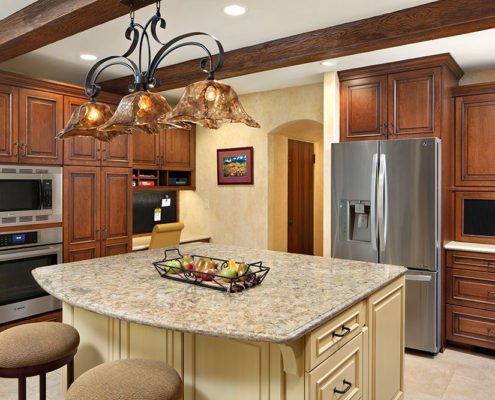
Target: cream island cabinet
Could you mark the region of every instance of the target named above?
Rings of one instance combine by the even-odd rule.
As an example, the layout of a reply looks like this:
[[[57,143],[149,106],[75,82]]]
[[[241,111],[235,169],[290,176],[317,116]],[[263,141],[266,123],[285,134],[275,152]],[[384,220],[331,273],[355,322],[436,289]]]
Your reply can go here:
[[[90,368],[106,361],[125,358],[159,359],[173,366],[184,379],[184,400],[296,400],[359,399],[390,400],[403,398],[405,271],[402,267],[199,243],[179,247],[183,254],[196,254],[252,262],[261,260],[271,269],[264,282],[256,287],[234,295],[161,278],[151,263],[163,259],[163,251],[154,250],[40,268],[32,273],[45,290],[64,302],[63,321],[77,328],[81,336],[81,344],[75,360],[76,377]]]

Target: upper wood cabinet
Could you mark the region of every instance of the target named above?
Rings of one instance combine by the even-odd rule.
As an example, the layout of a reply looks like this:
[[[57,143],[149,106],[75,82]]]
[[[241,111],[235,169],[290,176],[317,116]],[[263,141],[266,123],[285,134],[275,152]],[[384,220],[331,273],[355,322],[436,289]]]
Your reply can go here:
[[[137,169],[153,169],[190,171],[194,168],[195,162],[195,128],[193,125],[190,130],[176,129],[166,129],[156,135],[142,133],[133,135],[133,167]]]
[[[388,78],[388,88],[389,92],[388,99],[388,133],[390,138],[400,138],[408,136],[418,137],[421,136],[429,137],[433,136],[440,137],[440,130],[441,122],[440,118],[441,104],[441,68],[431,68],[398,73],[390,74]]]
[[[455,173],[455,182],[457,186],[495,186],[495,165],[493,153],[495,146],[495,86],[492,93],[456,97],[455,104],[456,115],[455,120],[456,126],[455,130],[456,134],[455,149],[456,156]]]
[[[130,167],[132,160],[132,136],[128,135],[120,135],[107,142],[102,142],[90,137],[76,137],[63,140],[64,150],[64,165],[99,166]],[[70,97],[66,96],[64,99],[64,125],[68,122],[75,108],[88,101],[87,99],[76,97]]]
[[[16,162],[18,158],[18,151],[19,147],[18,136],[18,89],[14,87],[4,85],[0,85],[0,162]]]
[[[164,169],[172,169],[189,170],[194,168],[195,160],[195,128],[192,126],[190,130],[176,129],[168,129],[160,134],[161,152],[161,167]]]
[[[144,133],[133,134],[133,168],[150,169],[158,169],[160,162],[160,139],[159,135],[156,135]]]
[[[62,146],[56,138],[57,133],[63,128],[63,95],[38,90],[21,88],[19,92],[19,141],[20,145],[19,156],[19,163],[44,164],[50,164],[61,165],[63,161],[63,151]]]
[[[447,117],[449,110],[449,89],[456,85],[462,75],[462,71],[450,55],[440,55],[339,72],[340,84],[340,141],[394,139],[442,136],[442,131],[447,132],[450,125]]]
[[[386,129],[387,107],[387,75],[348,80],[341,83],[341,111],[340,115],[342,140],[348,141],[357,140],[386,139],[387,135]]]

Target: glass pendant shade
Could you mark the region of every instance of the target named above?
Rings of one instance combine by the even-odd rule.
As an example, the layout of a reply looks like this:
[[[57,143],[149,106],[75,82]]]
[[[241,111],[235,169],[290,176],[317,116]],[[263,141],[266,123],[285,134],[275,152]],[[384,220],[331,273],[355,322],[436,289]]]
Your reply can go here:
[[[110,107],[105,104],[91,101],[81,105],[75,109],[71,116],[69,121],[66,126],[56,137],[63,139],[79,136],[88,136],[96,138],[103,141],[107,141],[116,135],[97,131],[97,128],[111,119],[113,113]]]
[[[245,112],[240,102],[236,93],[229,85],[213,80],[208,80],[194,83],[187,86],[183,95],[176,107],[170,112],[162,118],[158,122],[171,124],[183,122],[188,122],[197,124],[210,129],[218,129],[222,123],[228,122],[243,123],[250,127],[259,128],[260,126],[256,121]]]
[[[164,115],[170,112],[172,108],[164,97],[160,95],[146,91],[140,91],[124,96],[111,119],[102,126],[97,129],[102,132],[116,132],[128,134],[139,133],[157,133],[168,127],[177,127],[179,126],[158,123],[159,116]]]

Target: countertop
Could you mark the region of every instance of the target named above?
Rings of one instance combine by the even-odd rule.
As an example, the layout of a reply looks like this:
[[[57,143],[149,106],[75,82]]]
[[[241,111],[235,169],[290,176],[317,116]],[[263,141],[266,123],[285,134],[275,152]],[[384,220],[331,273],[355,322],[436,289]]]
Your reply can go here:
[[[122,320],[179,331],[244,340],[278,343],[287,343],[306,334],[405,273],[406,268],[395,266],[318,257],[203,243],[180,245],[181,254],[197,254],[227,259],[232,258],[249,262],[261,261],[271,269],[261,286],[231,294],[161,278],[151,263],[163,259],[163,250],[151,250],[72,263],[62,264],[35,269],[33,275],[42,288],[60,300],[79,308]]]
[[[443,243],[446,250],[453,250],[473,252],[487,253],[491,254],[495,254],[495,245],[485,244],[466,242],[461,242],[452,241]]]
[[[180,244],[184,244],[189,243],[201,241],[206,241],[211,239],[211,235],[205,234],[201,234],[186,232],[181,232]],[[134,236],[132,240],[132,250],[135,251],[141,250],[145,250],[149,248],[149,244],[151,240],[151,234],[149,235],[142,235]]]

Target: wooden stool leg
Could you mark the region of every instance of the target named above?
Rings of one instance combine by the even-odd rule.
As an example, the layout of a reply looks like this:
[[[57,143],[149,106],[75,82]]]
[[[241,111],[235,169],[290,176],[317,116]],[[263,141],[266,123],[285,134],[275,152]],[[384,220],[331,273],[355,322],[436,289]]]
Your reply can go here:
[[[67,389],[70,387],[74,380],[74,359],[71,359],[67,365]]]
[[[18,399],[21,400],[26,400],[26,378],[24,377],[20,377],[22,378],[18,378]]]
[[[44,373],[39,376],[39,389],[40,393],[39,396],[40,400],[46,400],[46,374]]]

